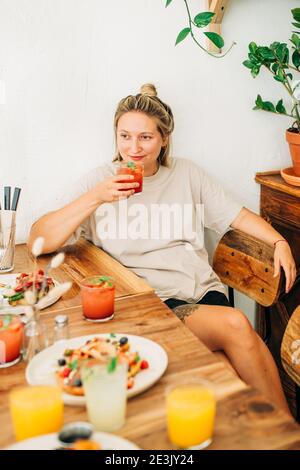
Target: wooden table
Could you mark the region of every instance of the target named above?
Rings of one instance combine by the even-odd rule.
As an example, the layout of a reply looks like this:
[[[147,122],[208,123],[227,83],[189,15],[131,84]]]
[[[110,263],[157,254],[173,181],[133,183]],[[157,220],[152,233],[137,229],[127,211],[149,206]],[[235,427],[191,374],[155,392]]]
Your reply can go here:
[[[257,312],[256,321],[256,330],[265,341],[273,356],[278,368],[285,393],[291,410],[300,423],[300,389],[282,367],[280,349],[284,333],[290,318],[297,306],[300,305],[300,188],[288,184],[283,180],[278,171],[270,171],[272,172],[257,173],[255,178],[256,182],[260,184],[261,191],[260,200],[260,210],[262,217],[270,223],[289,243],[295,259],[297,270],[297,277],[294,286],[288,294],[282,291],[277,302],[269,308],[259,307]]]
[[[74,245],[66,247],[59,251],[64,251],[65,255],[64,263],[57,269],[51,270],[50,275],[60,282],[73,281],[72,287],[68,293],[63,296],[64,297],[46,310],[56,312],[81,305],[79,282],[85,277],[96,274],[111,276],[115,279],[116,287],[116,298],[120,298],[128,296],[146,293],[150,293],[154,291],[145,281],[126,268],[102,250],[84,239],[81,239]],[[27,248],[26,244],[16,245],[15,265],[13,273],[26,272],[31,272],[33,268],[33,261],[30,257]],[[38,268],[44,268],[51,259],[53,255],[44,255],[38,258]]]
[[[209,379],[215,384],[218,402],[214,439],[210,449],[300,449],[300,428],[289,416],[274,406],[258,392],[246,385],[221,362],[179,321],[172,311],[167,308],[153,292],[136,294],[136,284],[131,295],[121,295],[116,300],[115,317],[111,322],[99,324],[87,322],[83,319],[81,307],[68,305],[66,312],[69,317],[71,337],[101,333],[119,333],[140,335],[156,341],[164,348],[168,355],[169,362],[167,370],[161,379],[147,391],[129,400],[126,424],[117,434],[133,441],[143,449],[173,449],[167,438],[164,394],[168,385],[177,383],[183,379],[202,377]],[[25,363],[21,362],[11,368],[0,369],[0,449],[14,442],[13,432],[8,407],[9,392],[13,387],[25,384]],[[65,406],[65,422],[87,420],[86,410],[82,407]],[[53,327],[55,314],[62,309],[62,304],[58,303],[43,312],[43,318],[49,328]],[[16,271],[27,269],[17,255]]]
[[[200,342],[154,294],[150,293],[116,300],[115,319],[103,325],[83,321],[81,307],[69,308],[69,313],[71,337],[89,334],[110,332],[142,335],[155,341],[165,348],[169,359],[167,371],[157,383],[147,391],[129,400],[126,425],[118,434],[131,440],[144,449],[171,449],[166,432],[164,393],[167,385],[176,383],[185,378],[204,377],[215,382],[218,399],[218,407],[214,440],[210,449],[300,449],[300,427],[282,411],[277,409],[260,394],[242,382]],[[8,394],[12,387],[25,384],[24,371],[26,365],[22,362],[12,368],[0,369],[0,448],[14,442],[12,427],[8,407]],[[88,419],[83,407],[65,406],[65,422]],[[43,317],[49,326],[53,325],[55,312],[45,312]]]

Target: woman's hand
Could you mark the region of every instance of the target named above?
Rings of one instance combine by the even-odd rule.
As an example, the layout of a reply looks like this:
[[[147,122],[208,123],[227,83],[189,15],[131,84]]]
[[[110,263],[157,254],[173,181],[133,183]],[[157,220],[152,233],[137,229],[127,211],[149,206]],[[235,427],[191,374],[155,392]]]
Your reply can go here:
[[[288,293],[293,285],[296,277],[296,267],[295,262],[290,249],[288,242],[284,240],[280,240],[275,244],[274,259],[274,277],[278,276],[280,272],[280,268],[282,267],[285,273],[286,281],[286,293]]]
[[[129,182],[124,183],[124,179],[128,180],[135,179],[133,175],[118,175],[106,179],[95,187],[94,189],[101,204],[102,203],[109,203],[128,198],[135,193],[134,188],[139,187],[139,183],[133,181],[129,183]]]

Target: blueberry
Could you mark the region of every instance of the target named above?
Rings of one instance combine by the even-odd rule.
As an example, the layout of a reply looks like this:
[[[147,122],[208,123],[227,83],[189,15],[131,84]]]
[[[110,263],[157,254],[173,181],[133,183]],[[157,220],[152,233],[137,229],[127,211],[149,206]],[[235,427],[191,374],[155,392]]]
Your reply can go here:
[[[76,378],[78,379],[75,379],[73,385],[76,387],[80,387],[82,386],[82,382],[80,378]]]
[[[58,360],[58,365],[60,366],[64,366],[66,364],[66,360],[63,358],[62,358]]]
[[[127,344],[128,342],[128,338],[126,337],[122,337],[121,339],[120,337],[119,343],[121,346]]]

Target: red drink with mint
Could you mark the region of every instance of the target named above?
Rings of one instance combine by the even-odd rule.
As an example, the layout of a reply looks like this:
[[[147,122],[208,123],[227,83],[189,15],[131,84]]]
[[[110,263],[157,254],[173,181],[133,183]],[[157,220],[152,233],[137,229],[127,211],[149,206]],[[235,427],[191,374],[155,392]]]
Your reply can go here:
[[[139,183],[139,187],[133,188],[136,194],[142,192],[143,183],[144,167],[143,163],[129,161],[127,162],[121,162],[119,167],[117,168],[116,173],[118,175],[124,175],[124,181],[122,182],[131,183],[135,182]],[[134,179],[126,179],[126,175],[130,175],[134,176]]]

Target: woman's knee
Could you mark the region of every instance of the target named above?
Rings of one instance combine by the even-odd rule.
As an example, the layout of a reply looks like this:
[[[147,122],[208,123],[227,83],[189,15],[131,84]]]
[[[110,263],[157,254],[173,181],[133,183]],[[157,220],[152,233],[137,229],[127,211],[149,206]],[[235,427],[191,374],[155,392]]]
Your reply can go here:
[[[240,344],[246,348],[250,348],[254,346],[257,341],[257,337],[256,333],[246,315],[239,309],[234,308],[230,308],[226,316],[226,320],[225,321],[226,325],[226,329],[228,333],[228,340],[236,344]]]

